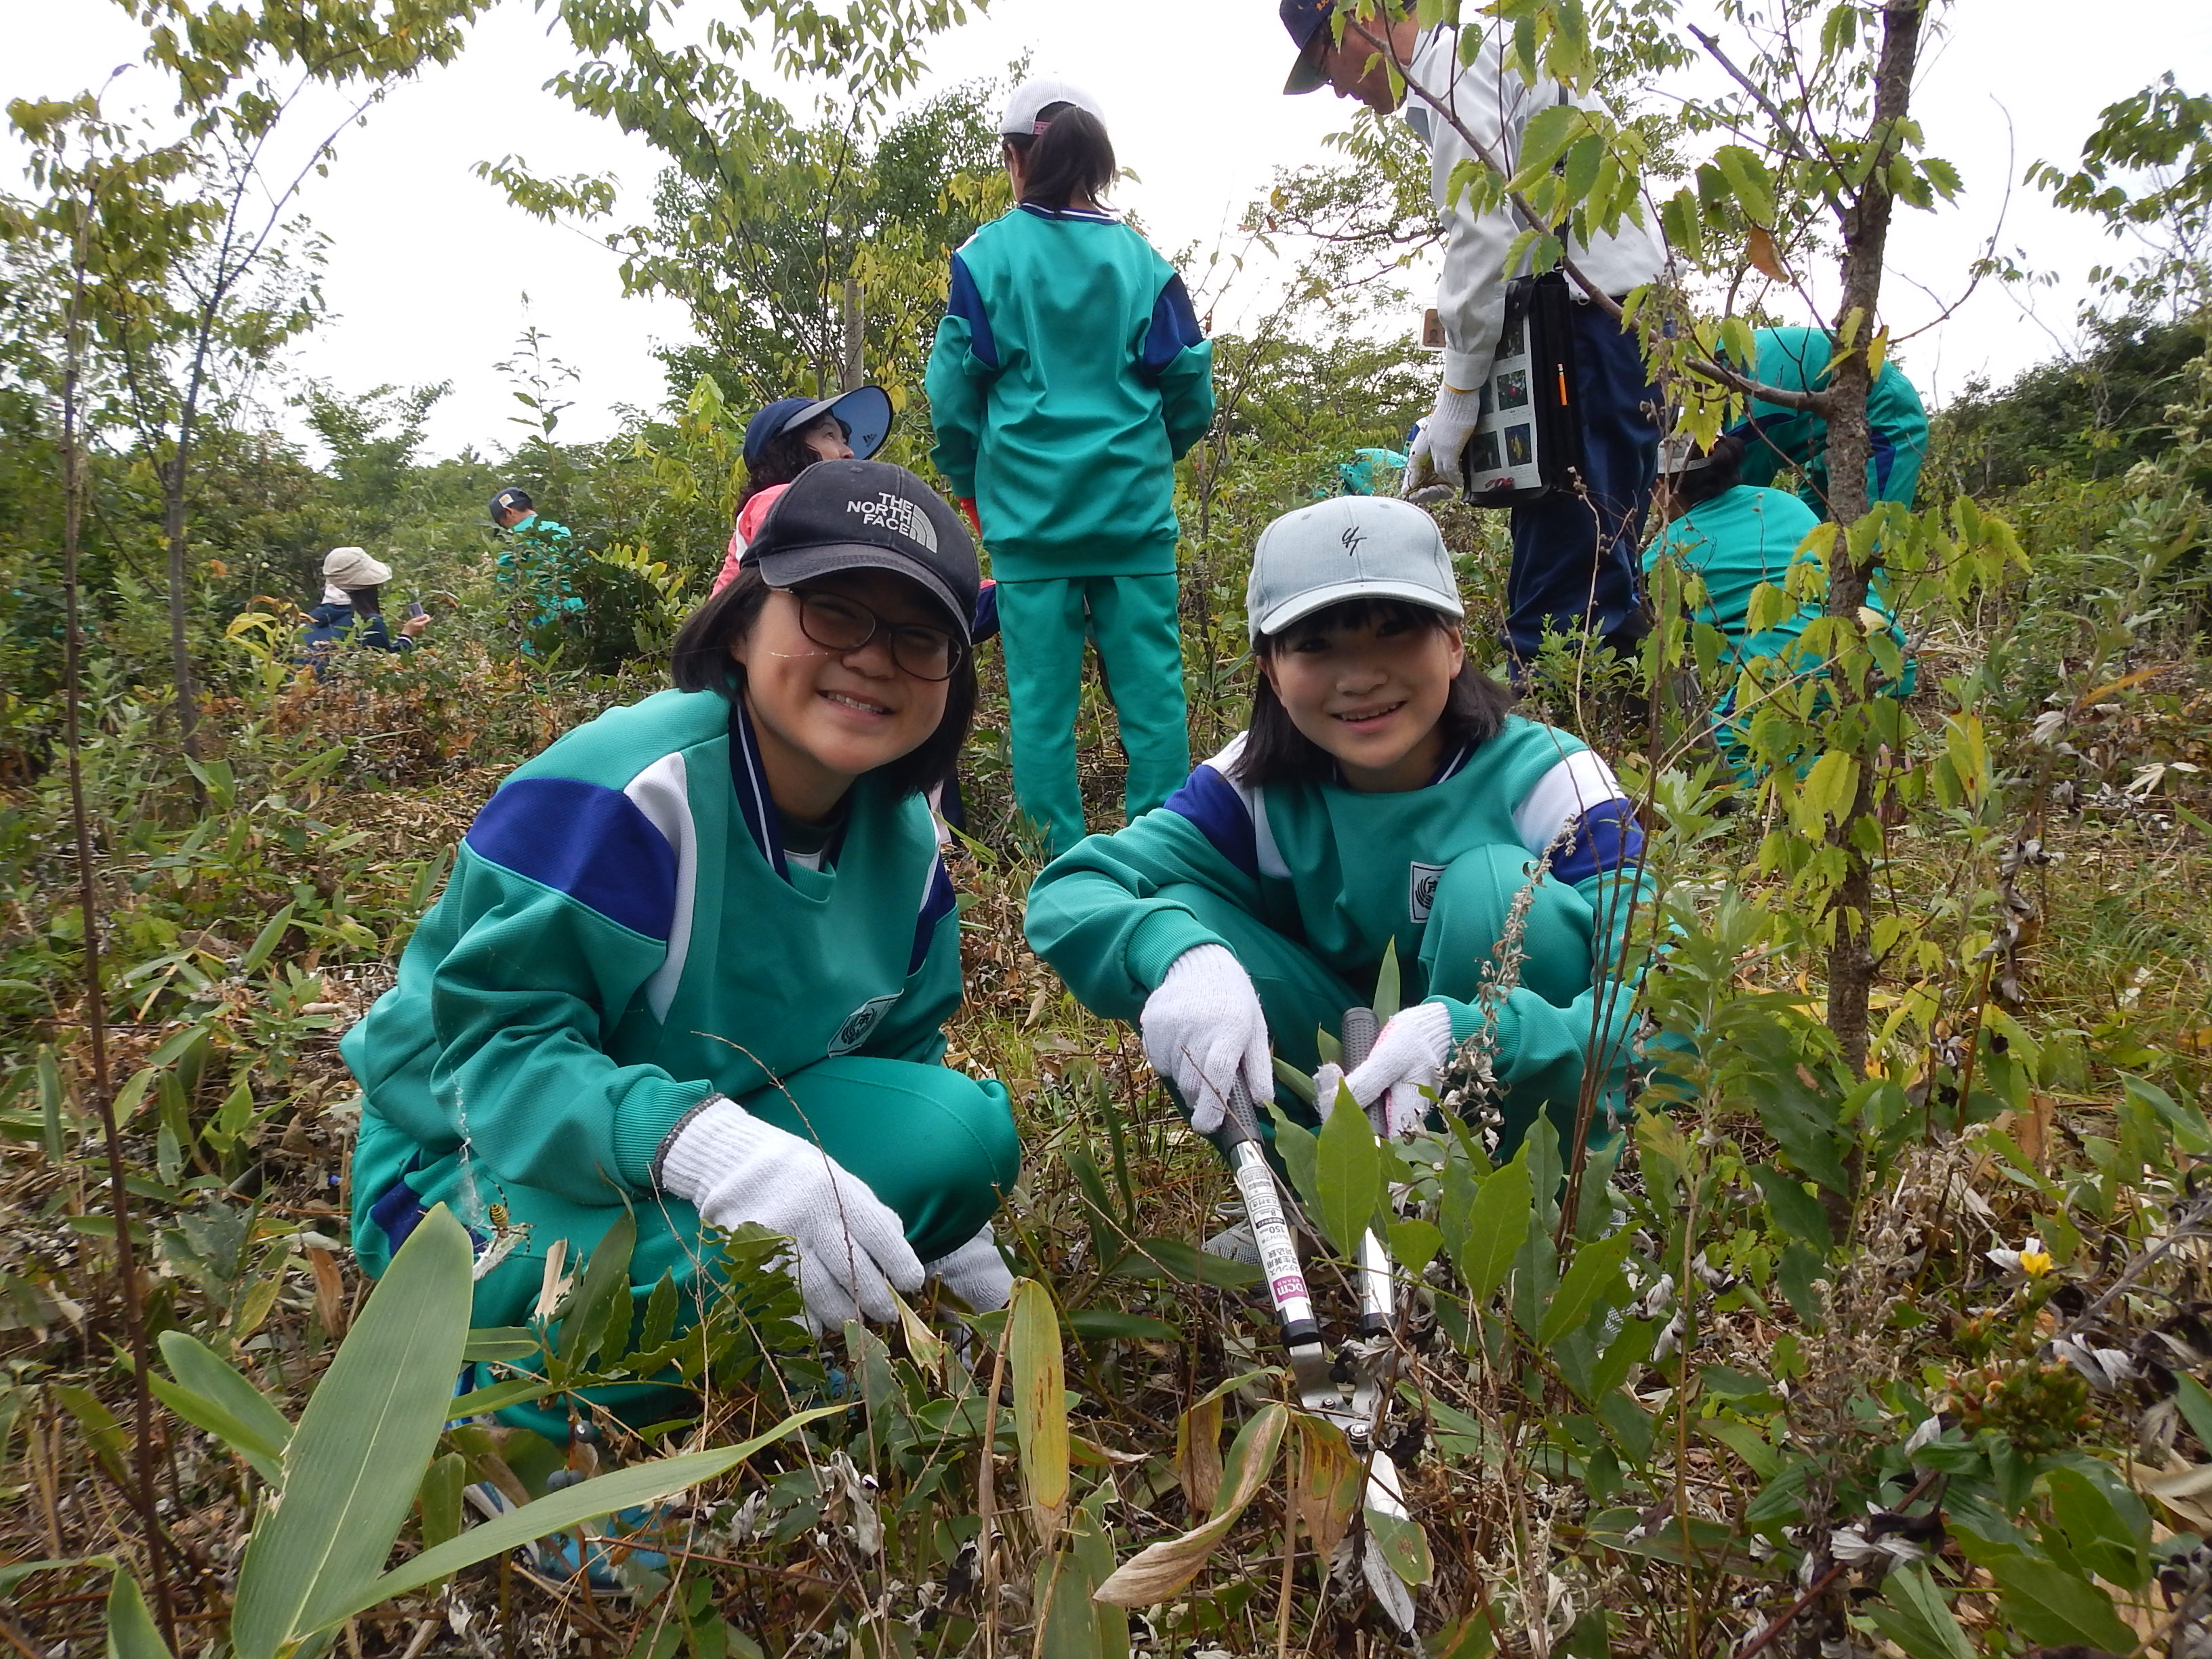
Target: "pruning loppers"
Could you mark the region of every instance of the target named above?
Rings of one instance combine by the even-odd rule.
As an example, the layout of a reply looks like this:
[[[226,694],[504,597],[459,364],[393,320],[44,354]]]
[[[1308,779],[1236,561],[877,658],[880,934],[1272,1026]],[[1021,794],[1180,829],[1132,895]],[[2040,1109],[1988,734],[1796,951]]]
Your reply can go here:
[[[1405,1520],[1407,1513],[1395,1462],[1374,1440],[1392,1364],[1390,1334],[1395,1317],[1395,1289],[1386,1248],[1370,1227],[1359,1239],[1354,1273],[1358,1292],[1358,1336],[1332,1354],[1326,1346],[1277,1179],[1266,1159],[1253,1100],[1240,1085],[1227,1101],[1220,1139],[1245,1207],[1303,1407],[1337,1425],[1367,1468],[1364,1507],[1391,1520]],[[1413,1629],[1414,1608],[1409,1590],[1376,1548],[1370,1528],[1363,1527],[1347,1537],[1346,1547],[1356,1551],[1362,1575],[1378,1605],[1402,1632]],[[1341,1025],[1342,1068],[1348,1073],[1365,1060],[1381,1023],[1369,1007],[1348,1009]]]

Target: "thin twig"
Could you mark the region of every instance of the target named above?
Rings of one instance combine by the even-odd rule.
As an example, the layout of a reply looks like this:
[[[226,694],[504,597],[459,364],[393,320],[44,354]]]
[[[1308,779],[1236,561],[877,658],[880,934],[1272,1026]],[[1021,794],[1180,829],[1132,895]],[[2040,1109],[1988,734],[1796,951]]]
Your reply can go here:
[[[92,1064],[91,1094],[104,1140],[116,1237],[115,1268],[133,1376],[136,1489],[131,1499],[141,1522],[160,1626],[172,1652],[180,1651],[163,1535],[155,1492],[154,1421],[149,1382],[149,1353],[142,1309],[125,1164],[115,1113],[106,1048],[105,997],[100,949],[100,907],[83,781],[82,724],[83,637],[78,567],[85,490],[78,406],[90,229],[100,179],[94,137],[88,130],[84,209],[79,218],[72,252],[71,289],[66,322],[63,389],[64,551],[65,751],[82,935],[83,1016]]]
[[[984,1425],[977,1495],[978,1540],[984,1608],[985,1659],[997,1659],[999,1580],[994,1532],[995,1438],[998,1407],[1005,1372],[1007,1345],[1006,1332],[1003,1327],[994,1352]]]
[[[1815,163],[1815,159],[1779,110],[1745,73],[1737,68],[1722,49],[1717,39],[1692,24],[1686,30],[1707,52],[1753,99],[1771,118],[1794,154],[1808,163]]]

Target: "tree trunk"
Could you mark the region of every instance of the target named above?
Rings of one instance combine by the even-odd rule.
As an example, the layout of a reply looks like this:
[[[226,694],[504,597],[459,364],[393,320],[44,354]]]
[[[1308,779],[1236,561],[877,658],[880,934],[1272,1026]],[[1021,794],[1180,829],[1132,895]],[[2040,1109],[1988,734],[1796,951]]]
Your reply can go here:
[[[1881,556],[1877,548],[1858,559],[1850,551],[1847,532],[1869,508],[1866,471],[1871,451],[1867,404],[1872,381],[1867,348],[1875,327],[1893,199],[1888,183],[1888,166],[1900,148],[1898,130],[1908,114],[1924,0],[1890,0],[1882,9],[1883,37],[1876,67],[1867,180],[1843,212],[1843,291],[1836,332],[1851,331],[1850,347],[1833,370],[1827,426],[1828,517],[1836,524],[1826,612],[1854,628]],[[1872,756],[1862,753],[1856,795],[1832,836],[1844,854],[1844,870],[1830,907],[1836,927],[1830,955],[1827,1021],[1855,1074],[1864,1075],[1869,1037],[1869,1011],[1876,963],[1870,945],[1873,855],[1876,848]],[[1826,692],[1840,704],[1839,724],[1855,725],[1851,706],[1863,699],[1839,671],[1830,674]]]
[[[173,684],[180,741],[186,757],[198,760],[197,696],[187,642],[187,586],[185,494],[188,476],[191,422],[188,410],[179,425],[178,444],[170,466],[163,473],[168,618]],[[201,787],[194,776],[196,796]]]
[[[841,366],[841,391],[848,392],[866,383],[865,343],[866,325],[863,289],[858,279],[848,275],[843,281],[842,305],[843,328],[843,345]]]

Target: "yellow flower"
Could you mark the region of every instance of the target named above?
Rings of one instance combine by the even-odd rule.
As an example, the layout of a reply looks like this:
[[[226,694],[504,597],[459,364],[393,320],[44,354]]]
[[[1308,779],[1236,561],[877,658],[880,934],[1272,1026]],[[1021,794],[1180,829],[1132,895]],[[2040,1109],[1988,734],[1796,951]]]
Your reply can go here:
[[[2053,1256],[2043,1248],[2042,1240],[2032,1236],[2026,1239],[2019,1255],[2019,1265],[2021,1271],[2031,1277],[2040,1277],[2051,1273],[2056,1266]]]

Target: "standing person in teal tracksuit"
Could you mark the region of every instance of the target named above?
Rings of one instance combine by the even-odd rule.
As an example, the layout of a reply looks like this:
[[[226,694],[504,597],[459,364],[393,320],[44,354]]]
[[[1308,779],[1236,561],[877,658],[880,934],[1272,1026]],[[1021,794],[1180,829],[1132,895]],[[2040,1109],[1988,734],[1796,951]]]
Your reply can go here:
[[[1144,239],[1098,205],[1115,171],[1113,150],[1095,100],[1066,81],[1042,77],[1016,88],[1000,126],[1018,206],[980,230],[952,257],[947,311],[935,337],[925,380],[937,441],[932,459],[977,517],[998,582],[1016,800],[1058,854],[1085,835],[1073,736],[1085,635],[1095,642],[1127,753],[1126,811],[1132,819],[1159,804],[1181,781],[1189,764],[1177,602],[1173,463],[1206,430],[1213,415],[1210,351],[1179,275]]]
[[[1894,362],[1885,362],[1869,392],[1868,413],[1871,447],[1868,471],[1869,501],[1911,505],[1929,434],[1927,416],[1917,392]],[[1746,445],[1741,482],[1757,487],[1767,486],[1784,466],[1796,466],[1804,475],[1801,497],[1821,517],[1828,516],[1827,422],[1819,416],[1754,399],[1747,421],[1730,431]],[[1828,386],[1833,339],[1826,330],[1808,327],[1767,327],[1754,331],[1757,356],[1753,376],[1763,384],[1792,391],[1820,391]]]
[[[471,825],[446,890],[413,935],[391,989],[342,1042],[365,1097],[353,1165],[353,1239],[362,1266],[378,1275],[429,1206],[444,1201],[485,1246],[501,1219],[527,1237],[476,1282],[474,1322],[509,1326],[530,1321],[556,1243],[574,1265],[625,1212],[636,1219],[633,1292],[642,1304],[665,1273],[689,1297],[703,1296],[702,1227],[757,1223],[787,1237],[809,1324],[836,1331],[849,1318],[894,1319],[893,1297],[936,1277],[973,1309],[1002,1306],[1012,1283],[988,1222],[1018,1173],[1018,1141],[1005,1090],[945,1066],[942,1025],[961,1000],[957,913],[923,791],[940,779],[967,733],[975,698],[969,629],[979,580],[972,541],[952,508],[902,467],[844,459],[809,467],[766,518],[738,577],[688,621],[674,647],[677,686],[574,730],[510,775]],[[629,1384],[599,1404],[640,1421],[672,1415],[665,1389]]]
[[[1213,1133],[1237,1085],[1308,1123],[1313,1109],[1276,1091],[1269,1050],[1304,1073],[1317,1068],[1316,1029],[1337,1031],[1346,1008],[1367,1003],[1384,954],[1394,945],[1410,1000],[1383,1025],[1365,1062],[1344,1079],[1363,1107],[1382,1101],[1392,1133],[1420,1125],[1454,1050],[1484,1028],[1483,979],[1539,859],[1549,859],[1522,918],[1520,984],[1498,998],[1489,1054],[1499,1091],[1498,1150],[1508,1153],[1541,1109],[1564,1138],[1575,1123],[1586,1071],[1597,1078],[1594,1141],[1625,1121],[1635,987],[1622,968],[1635,904],[1649,892],[1635,809],[1605,761],[1566,732],[1510,714],[1513,696],[1466,659],[1462,600],[1437,526],[1421,508],[1397,498],[1351,496],[1307,507],[1269,525],[1256,548],[1247,599],[1256,673],[1250,725],[1161,807],[1114,835],[1092,836],[1033,883],[1024,923],[1032,946],[1091,1011],[1138,1024],[1148,1057],[1201,1133]]]
[[[507,593],[511,622],[525,655],[550,656],[559,647],[580,641],[586,606],[580,588],[581,555],[568,526],[538,514],[530,494],[518,487],[507,487],[491,497],[490,514],[504,540],[496,556],[496,581]]]

